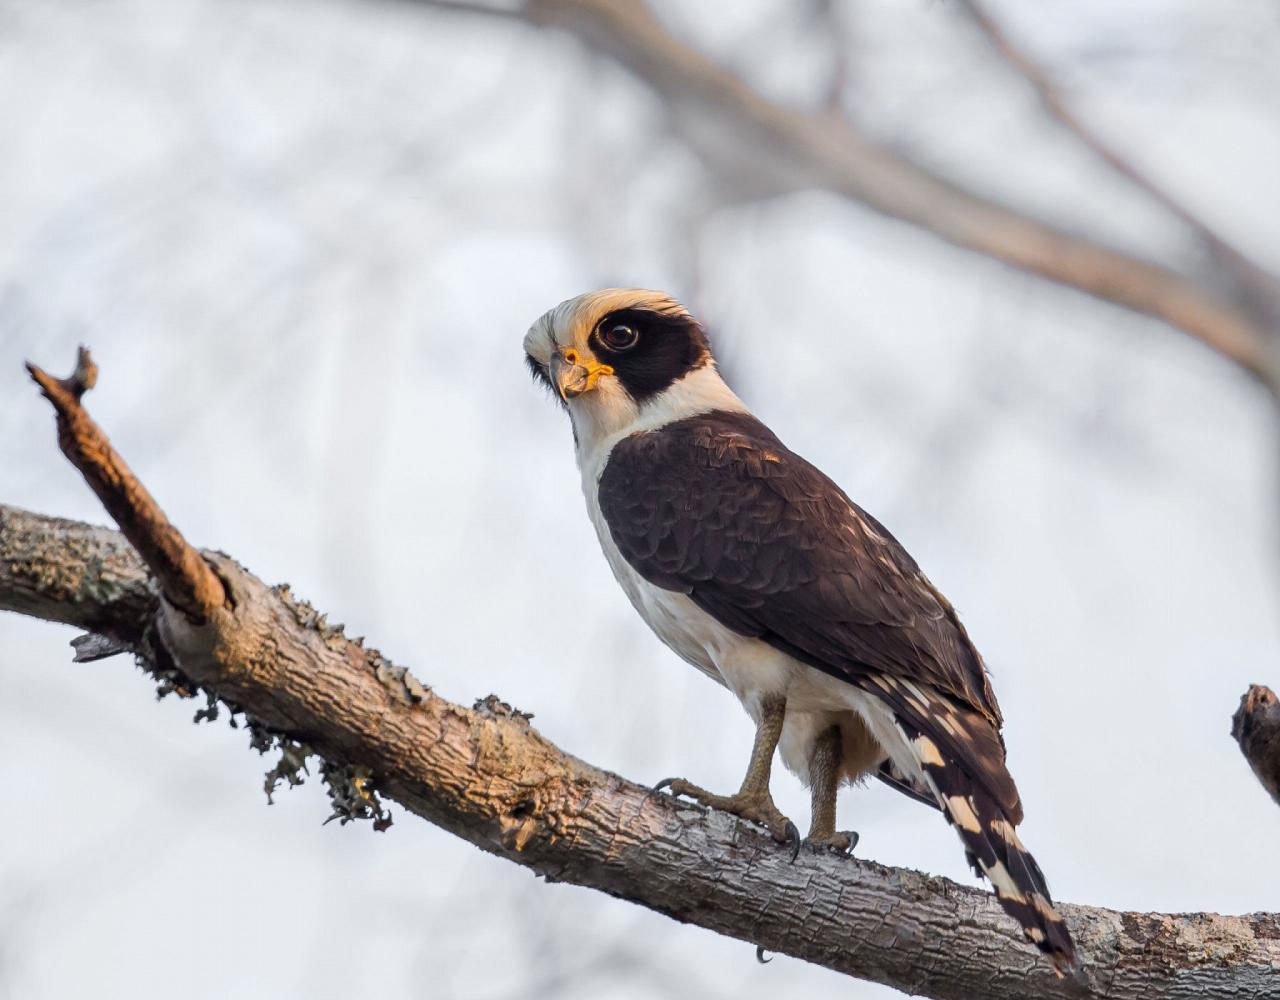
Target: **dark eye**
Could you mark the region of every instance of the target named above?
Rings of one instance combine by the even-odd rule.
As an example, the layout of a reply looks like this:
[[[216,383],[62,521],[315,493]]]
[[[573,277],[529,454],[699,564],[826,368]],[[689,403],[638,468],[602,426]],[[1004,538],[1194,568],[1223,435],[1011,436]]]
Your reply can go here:
[[[628,350],[635,346],[639,338],[639,332],[635,327],[624,323],[617,323],[601,329],[600,336],[603,344],[611,350],[620,352]]]

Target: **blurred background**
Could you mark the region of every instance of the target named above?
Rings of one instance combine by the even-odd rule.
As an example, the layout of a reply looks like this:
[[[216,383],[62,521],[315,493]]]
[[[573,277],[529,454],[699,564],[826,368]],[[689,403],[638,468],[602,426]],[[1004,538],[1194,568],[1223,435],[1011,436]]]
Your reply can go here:
[[[232,553],[267,581],[283,581],[456,702],[498,692],[565,750],[642,782],[680,773],[718,790],[739,781],[752,729],[736,702],[655,642],[612,581],[584,512],[566,419],[526,378],[519,341],[532,320],[565,297],[611,283],[670,289],[705,319],[729,380],[764,420],[890,526],[959,608],[993,672],[1028,818],[1023,829],[1058,898],[1121,909],[1241,912],[1280,907],[1280,819],[1228,736],[1230,715],[1250,681],[1279,682],[1276,418],[1268,393],[1233,364],[1167,325],[1023,274],[831,193],[756,191],[733,175],[714,121],[689,126],[670,99],[567,31],[410,0],[0,0],[0,502],[101,523],[106,515],[55,446],[52,416],[21,368],[27,358],[62,374],[84,341],[103,368],[89,407],[190,540]],[[0,622],[0,997],[584,998],[898,996],[783,957],[762,968],[749,947],[582,889],[544,883],[399,811],[389,832],[332,824],[317,781],[264,802],[261,759],[224,722],[192,726],[193,703],[153,699],[153,684],[123,659],[72,666],[68,628],[5,615]],[[1051,117],[961,4],[918,0],[663,2],[652,4],[662,32],[707,54],[781,108],[840,116],[877,143],[1008,205],[1193,275],[1203,262],[1194,231],[1103,164]],[[1003,3],[986,8],[1085,120],[1257,264],[1280,270],[1280,8],[1268,0]],[[860,855],[972,882],[956,840],[935,814],[880,786],[842,792],[840,824],[861,831]],[[567,655],[548,607],[571,607],[593,632]],[[782,810],[804,821],[808,795],[782,773],[774,787]]]

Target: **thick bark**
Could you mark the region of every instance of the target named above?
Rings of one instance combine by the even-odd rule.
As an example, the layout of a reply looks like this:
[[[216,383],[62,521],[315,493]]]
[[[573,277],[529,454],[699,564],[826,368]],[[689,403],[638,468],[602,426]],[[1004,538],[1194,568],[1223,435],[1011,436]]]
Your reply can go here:
[[[116,532],[0,506],[0,608],[89,628],[135,642],[153,669],[161,646],[191,681],[220,696],[272,731],[296,740],[349,776],[348,796],[372,804],[375,792],[495,855],[514,861],[547,878],[587,886],[742,940],[916,994],[940,998],[1241,998],[1280,992],[1280,918],[1267,913],[1245,916],[1132,914],[1082,906],[1061,906],[1083,955],[1082,979],[1059,981],[987,892],[867,861],[805,851],[794,866],[766,834],[730,817],[660,795],[578,760],[541,737],[522,715],[492,698],[470,710],[435,695],[373,650],[349,640],[284,589],[268,587],[225,556],[205,553],[231,599],[199,625],[162,599],[143,562]]]

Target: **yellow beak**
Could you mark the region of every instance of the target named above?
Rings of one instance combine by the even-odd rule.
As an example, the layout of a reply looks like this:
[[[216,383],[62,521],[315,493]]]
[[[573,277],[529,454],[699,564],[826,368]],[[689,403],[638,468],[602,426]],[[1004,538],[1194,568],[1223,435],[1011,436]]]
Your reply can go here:
[[[567,400],[579,396],[596,388],[599,379],[614,372],[611,366],[583,360],[573,348],[553,354],[550,363],[551,376],[562,399]]]

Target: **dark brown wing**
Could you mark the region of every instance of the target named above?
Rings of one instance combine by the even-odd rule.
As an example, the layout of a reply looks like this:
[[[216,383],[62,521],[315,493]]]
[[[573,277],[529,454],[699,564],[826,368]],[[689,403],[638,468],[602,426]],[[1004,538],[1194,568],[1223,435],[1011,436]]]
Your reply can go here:
[[[798,659],[884,699],[919,731],[931,733],[983,783],[1016,823],[1022,818],[1017,792],[1005,768],[1000,713],[981,660],[952,609],[894,537],[819,470],[789,450],[761,422],[746,414],[715,412],[631,436],[615,446],[599,482],[599,504],[622,556],[651,584],[684,593],[729,629],[761,639]]]

